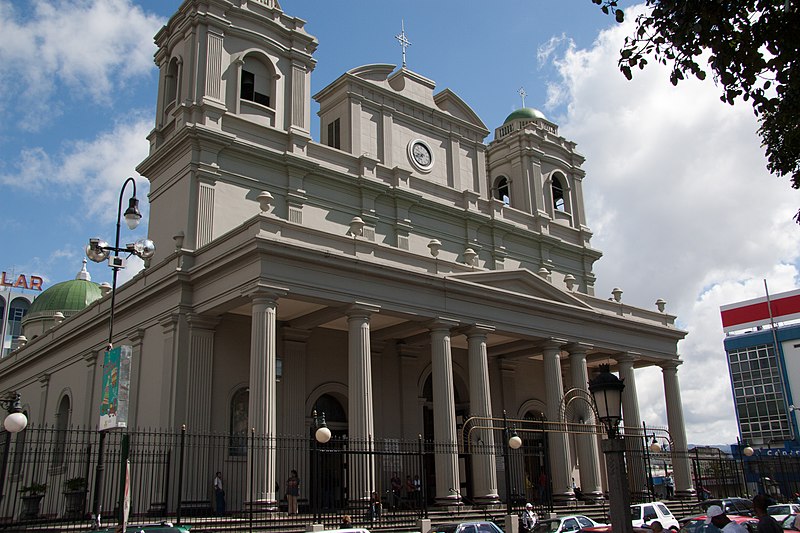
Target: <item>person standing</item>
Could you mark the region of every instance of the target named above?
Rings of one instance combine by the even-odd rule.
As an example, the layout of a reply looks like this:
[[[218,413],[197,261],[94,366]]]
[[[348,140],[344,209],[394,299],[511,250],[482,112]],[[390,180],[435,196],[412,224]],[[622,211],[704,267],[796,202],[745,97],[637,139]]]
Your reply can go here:
[[[400,505],[401,497],[402,484],[400,476],[397,472],[393,472],[393,474],[390,480],[391,488],[391,508],[397,509]]]
[[[298,498],[300,494],[300,481],[296,470],[291,470],[291,474],[286,483],[287,491],[288,515],[298,515]]]
[[[754,514],[758,519],[757,533],[783,533],[783,529],[774,518],[768,514],[767,509],[771,503],[769,498],[763,494],[758,494],[752,499]]]
[[[668,471],[664,480],[667,495],[667,499],[672,499],[674,494],[674,481],[672,476]]]
[[[223,479],[222,474],[219,470],[215,475],[213,486],[215,497],[216,514],[222,517],[225,513],[225,495],[223,485]]]
[[[537,517],[533,510],[533,507],[531,503],[526,503],[525,508],[522,514],[521,519],[521,531],[525,532],[529,532],[533,531],[537,522]]]

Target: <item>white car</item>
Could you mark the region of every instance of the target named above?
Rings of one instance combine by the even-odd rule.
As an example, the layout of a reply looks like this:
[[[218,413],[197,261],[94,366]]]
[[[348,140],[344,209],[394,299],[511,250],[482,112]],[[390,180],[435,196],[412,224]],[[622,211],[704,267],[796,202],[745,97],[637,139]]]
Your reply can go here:
[[[767,510],[768,514],[772,516],[776,521],[781,522],[789,515],[794,514],[800,513],[800,504],[776,504],[768,507]]]
[[[534,528],[534,533],[577,533],[581,528],[603,526],[607,524],[599,523],[584,515],[571,515],[548,519],[539,519]]]
[[[666,531],[668,529],[680,530],[680,524],[663,502],[654,502],[652,503],[647,503],[631,505],[631,513],[632,525],[635,527],[647,527],[654,521],[658,521]]]

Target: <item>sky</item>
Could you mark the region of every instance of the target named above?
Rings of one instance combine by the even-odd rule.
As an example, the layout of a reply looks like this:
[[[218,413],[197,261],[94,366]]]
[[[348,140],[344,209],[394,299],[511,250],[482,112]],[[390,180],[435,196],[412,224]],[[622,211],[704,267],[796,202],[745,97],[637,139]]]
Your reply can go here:
[[[618,51],[641,7],[623,0],[628,22],[620,26],[588,0],[508,0],[488,4],[474,0],[342,0],[280,0],[284,12],[308,21],[305,29],[320,40],[312,82],[312,95],[349,69],[369,63],[401,63],[401,49],[395,38],[403,24],[410,43],[406,66],[461,96],[493,132],[521,102],[519,88],[525,88],[525,105],[541,110],[586,157],[584,195],[592,246],[605,254],[594,266],[597,296],[610,297],[614,286],[623,289],[623,302],[651,309],[660,297],[688,335],[678,347],[683,363],[679,372],[688,441],[697,444],[734,443],[737,433],[718,306],[763,295],[765,279],[771,294],[796,288],[800,258],[800,228],[791,221],[800,199],[787,180],[769,175],[751,107],[742,101],[733,107],[719,102],[720,90],[711,79],[670,85],[666,68],[652,61],[629,82],[616,70]],[[46,287],[71,278],[80,270],[88,237],[100,236],[112,242],[120,191],[125,178],[134,176],[145,219],[134,232],[123,228],[122,242],[147,236],[147,182],[134,169],[148,153],[147,135],[154,125],[157,84],[153,36],[181,3],[175,0],[0,0],[0,221],[2,249],[0,268],[9,277],[39,275]],[[641,419],[651,426],[666,426],[663,384],[659,368],[636,370]],[[111,272],[106,264],[88,264],[93,281],[110,281]],[[142,265],[133,259],[119,280],[129,279]],[[313,136],[318,139],[318,125],[314,119]]]

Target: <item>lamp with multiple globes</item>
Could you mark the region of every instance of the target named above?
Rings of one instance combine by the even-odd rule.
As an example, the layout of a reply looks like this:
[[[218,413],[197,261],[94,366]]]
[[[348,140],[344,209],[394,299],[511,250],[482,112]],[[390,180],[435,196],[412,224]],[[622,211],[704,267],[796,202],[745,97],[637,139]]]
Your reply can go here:
[[[112,271],[111,295],[109,317],[109,332],[106,350],[111,351],[113,347],[114,317],[117,279],[119,270],[124,269],[126,265],[125,258],[119,256],[121,252],[137,256],[144,260],[151,258],[155,252],[155,246],[152,240],[142,239],[120,248],[121,221],[124,217],[127,227],[131,230],[136,229],[142,217],[138,207],[139,202],[136,196],[136,181],[130,176],[124,182],[120,192],[117,217],[115,241],[113,246],[99,238],[91,238],[86,248],[86,254],[89,260],[100,263],[108,259],[108,264]],[[98,457],[93,505],[93,514],[96,526],[100,527],[101,517],[102,496],[104,480],[104,454],[105,432],[101,430],[98,447]],[[125,190],[129,183],[133,189],[132,194],[128,201],[128,206],[123,215],[122,209]]]
[[[4,398],[0,398],[0,404],[8,413],[4,420],[3,425],[6,431],[6,435],[2,463],[0,470],[0,501],[2,500],[4,492],[4,487],[11,443],[11,435],[23,431],[27,426],[28,420],[22,409],[21,400],[21,395],[18,393],[10,393]]]

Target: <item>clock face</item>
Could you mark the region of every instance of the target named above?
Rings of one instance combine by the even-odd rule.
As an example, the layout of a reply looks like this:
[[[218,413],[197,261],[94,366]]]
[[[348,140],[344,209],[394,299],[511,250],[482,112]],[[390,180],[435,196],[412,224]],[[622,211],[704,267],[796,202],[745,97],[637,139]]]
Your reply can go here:
[[[417,139],[410,142],[408,146],[408,155],[413,165],[421,172],[429,172],[433,165],[433,154],[427,143],[419,139]]]
[[[414,143],[412,150],[413,156],[416,162],[421,166],[425,167],[431,164],[431,155],[427,147],[420,143]]]

